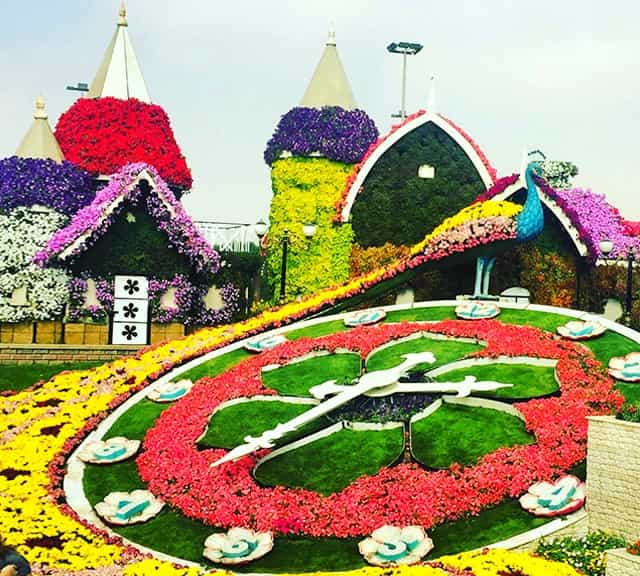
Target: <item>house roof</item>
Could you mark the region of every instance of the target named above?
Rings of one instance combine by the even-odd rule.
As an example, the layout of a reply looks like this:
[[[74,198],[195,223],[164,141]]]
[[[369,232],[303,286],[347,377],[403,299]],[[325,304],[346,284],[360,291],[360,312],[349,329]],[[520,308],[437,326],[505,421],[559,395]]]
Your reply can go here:
[[[111,178],[109,184],[98,192],[93,202],[75,214],[68,226],[55,233],[43,250],[36,255],[35,261],[43,265],[55,261],[61,263],[71,261],[94,245],[96,241],[106,233],[117,215],[121,213],[128,201],[134,203],[140,202],[142,193],[141,181],[147,181],[149,192],[146,198],[146,210],[156,222],[159,229],[166,233],[170,244],[188,258],[197,271],[216,272],[219,267],[219,255],[208,243],[164,181],[153,167],[143,163],[127,164]]]
[[[45,108],[45,102],[43,97],[39,96],[36,100],[33,121],[29,129],[18,147],[15,155],[22,158],[50,159],[58,163],[64,161],[64,155],[52,131]]]
[[[88,98],[96,98],[110,96],[122,99],[135,98],[147,103],[151,102],[147,89],[128,31],[128,25],[124,1],[122,1],[119,12],[119,17],[116,29],[106,50],[99,68],[90,86]]]
[[[334,31],[330,29],[328,39],[322,55],[304,95],[300,103],[301,107],[320,108],[327,106],[339,106],[349,111],[357,107],[351,88],[337,51]]]

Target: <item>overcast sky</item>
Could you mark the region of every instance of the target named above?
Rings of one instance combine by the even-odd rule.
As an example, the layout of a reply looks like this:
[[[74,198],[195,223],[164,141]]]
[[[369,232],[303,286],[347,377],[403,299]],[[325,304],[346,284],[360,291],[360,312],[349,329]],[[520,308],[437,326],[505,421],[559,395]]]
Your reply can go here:
[[[407,107],[410,112],[426,106],[430,76],[436,77],[438,110],[459,124],[478,142],[502,176],[518,169],[523,146],[542,149],[550,159],[574,161],[581,170],[576,183],[604,194],[627,218],[640,219],[636,169],[639,131],[640,74],[638,70],[640,3],[630,0],[541,0],[529,3],[518,0],[257,0],[232,2],[217,0],[128,0],[129,31],[152,99],[169,113],[177,140],[193,172],[194,188],[184,204],[198,220],[250,222],[267,217],[271,193],[269,173],[261,154],[281,115],[299,103],[322,52],[330,23],[335,25],[338,50],[359,106],[370,114],[384,134],[400,104],[401,57],[387,53],[385,46],[392,41],[419,42],[426,47],[408,63]],[[0,29],[0,157],[12,155],[31,122],[34,98],[43,93],[52,126],[78,95],[64,90],[66,85],[92,80],[116,25],[119,0],[32,0],[27,2],[1,1]]]

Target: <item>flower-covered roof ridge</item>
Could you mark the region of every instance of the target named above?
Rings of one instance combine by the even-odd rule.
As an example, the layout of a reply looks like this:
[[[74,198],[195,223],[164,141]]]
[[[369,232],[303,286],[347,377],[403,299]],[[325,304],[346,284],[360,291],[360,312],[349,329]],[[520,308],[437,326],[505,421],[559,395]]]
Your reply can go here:
[[[482,180],[487,188],[493,185],[497,177],[497,172],[479,145],[459,126],[439,112],[421,109],[405,118],[402,122],[393,126],[387,134],[372,142],[352,171],[348,178],[340,199],[336,204],[336,222],[347,222],[356,198],[367,176],[384,153],[403,137],[425,123],[432,122],[441,128],[459,144],[467,154],[477,170]]]
[[[190,170],[174,136],[168,115],[160,106],[131,98],[125,100],[111,97],[98,98],[80,98],[60,117],[56,126],[55,135],[67,159],[94,175],[109,175],[115,173],[125,164],[141,162],[154,166],[161,177],[170,184],[188,190],[193,184]]]
[[[154,167],[141,163],[127,165],[111,177],[109,184],[98,192],[93,202],[75,214],[69,225],[59,231],[50,239],[45,248],[35,256],[35,261],[42,265],[52,260],[63,261],[71,260],[83,253],[105,234],[116,217],[123,209],[126,204],[125,199],[134,204],[141,202],[142,192],[141,182],[146,181],[149,185],[149,192],[146,197],[146,209],[155,220],[159,229],[166,234],[171,245],[190,260],[197,271],[217,272],[219,265],[219,254],[210,246]]]

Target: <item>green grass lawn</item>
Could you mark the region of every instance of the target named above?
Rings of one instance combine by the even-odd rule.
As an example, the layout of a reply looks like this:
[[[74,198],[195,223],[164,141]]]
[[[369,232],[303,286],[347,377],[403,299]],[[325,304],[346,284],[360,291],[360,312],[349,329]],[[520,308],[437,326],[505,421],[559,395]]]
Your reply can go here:
[[[436,321],[456,318],[453,307],[445,306],[439,306],[435,307],[415,308],[414,309],[398,310],[388,312],[384,320],[386,322],[413,321]]]
[[[309,404],[296,404],[277,401],[263,401],[257,400],[249,402],[231,405],[216,412],[210,420],[206,434],[198,443],[202,447],[231,449],[244,442],[244,437],[248,435],[259,436],[265,431],[273,429],[278,423],[284,423],[314,407]],[[276,442],[277,445],[282,445],[331,425],[331,422],[322,417],[287,435]]]
[[[342,332],[351,329],[345,325],[343,320],[334,320],[322,323],[321,323],[290,331],[286,333],[286,337],[290,340],[296,340],[304,337],[309,338],[314,338],[331,334],[338,332]]]
[[[535,438],[526,432],[523,422],[514,416],[491,409],[449,404],[445,403],[431,415],[413,423],[411,428],[412,452],[418,461],[431,468],[446,468],[455,462],[464,465],[472,465],[482,456],[492,452],[501,447],[532,443]]]
[[[550,367],[536,366],[524,364],[497,364],[480,365],[467,368],[452,370],[435,377],[435,380],[442,382],[457,382],[463,380],[466,375],[475,375],[478,381],[493,381],[513,384],[513,387],[501,388],[494,391],[480,392],[474,392],[473,395],[494,398],[519,400],[547,395],[555,392],[559,389],[554,376],[554,369]]]
[[[452,340],[441,340],[429,338],[417,338],[386,347],[372,354],[367,360],[366,369],[370,371],[387,369],[402,363],[402,354],[431,351],[437,360],[432,364],[421,364],[412,369],[416,371],[421,370],[429,370],[456,360],[461,359],[468,354],[482,349],[482,345],[465,342],[460,342]]]
[[[382,467],[392,464],[401,454],[404,446],[403,428],[374,431],[357,431],[345,429],[269,460],[258,466],[255,472],[256,479],[262,484],[276,486],[302,487],[326,495],[338,492],[360,476],[376,474]]]
[[[0,391],[20,391],[40,381],[47,381],[53,376],[63,371],[76,370],[84,370],[96,367],[105,363],[104,361],[96,361],[92,362],[86,361],[84,362],[74,362],[50,364],[39,363],[31,364],[0,364]]]
[[[341,353],[314,357],[262,373],[262,382],[264,386],[276,390],[280,395],[295,396],[308,396],[310,388],[329,380],[334,380],[342,384],[348,383],[355,378],[360,375],[361,360],[359,355],[351,353]]]
[[[215,376],[234,366],[244,359],[249,358],[252,354],[241,348],[216,357],[200,364],[183,373],[178,377],[181,379],[189,379],[195,382],[201,378],[206,376],[211,377]]]

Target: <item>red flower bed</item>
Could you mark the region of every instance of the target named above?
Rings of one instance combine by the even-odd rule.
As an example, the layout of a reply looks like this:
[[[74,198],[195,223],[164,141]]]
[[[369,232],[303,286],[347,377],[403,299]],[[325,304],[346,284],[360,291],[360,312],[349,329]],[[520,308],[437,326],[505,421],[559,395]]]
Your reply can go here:
[[[80,98],[61,116],[56,126],[55,135],[67,160],[94,174],[110,175],[129,163],[144,162],[155,167],[163,179],[188,191],[192,185],[191,173],[173,135],[168,116],[160,106],[142,102],[136,99],[123,100],[110,97],[96,99]]]
[[[152,491],[188,516],[216,526],[241,526],[284,533],[343,537],[365,535],[383,524],[431,526],[479,511],[506,498],[520,496],[534,482],[551,479],[583,459],[586,453],[587,415],[609,413],[621,403],[622,397],[612,389],[612,382],[588,351],[569,342],[555,340],[552,335],[530,327],[504,325],[496,320],[478,322],[446,321],[433,324],[407,323],[362,327],[320,338],[294,341],[245,361],[218,377],[201,379],[187,396],[165,411],[144,439],[144,451],[137,461],[141,477]],[[429,331],[453,336],[479,338],[489,345],[476,356],[495,357],[502,355],[558,358],[557,371],[561,388],[560,397],[528,401],[516,405],[524,416],[527,429],[535,435],[536,444],[500,449],[484,457],[474,466],[453,465],[446,471],[427,471],[414,464],[404,464],[381,470],[377,475],[361,477],[339,493],[326,496],[304,489],[266,488],[256,484],[250,473],[261,453],[213,468],[209,465],[226,453],[222,449],[198,451],[196,442],[203,432],[214,409],[222,403],[233,398],[276,393],[261,385],[260,370],[265,365],[285,362],[313,350],[344,348],[358,352],[363,357],[382,344],[418,331]]]

